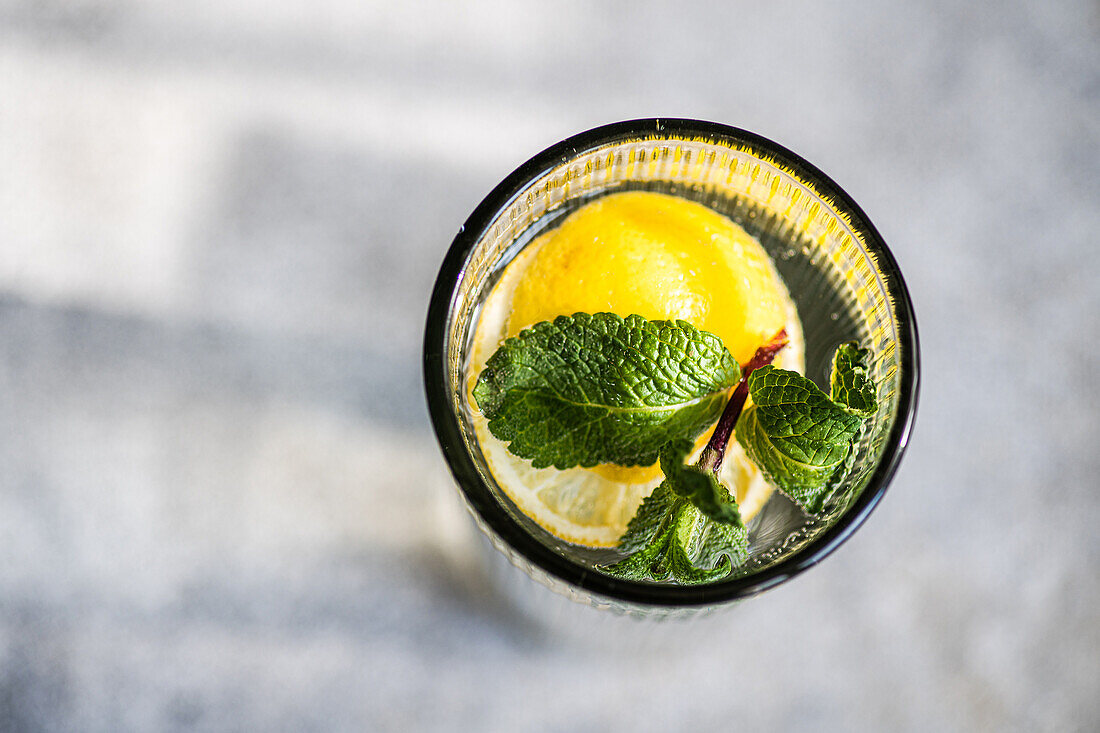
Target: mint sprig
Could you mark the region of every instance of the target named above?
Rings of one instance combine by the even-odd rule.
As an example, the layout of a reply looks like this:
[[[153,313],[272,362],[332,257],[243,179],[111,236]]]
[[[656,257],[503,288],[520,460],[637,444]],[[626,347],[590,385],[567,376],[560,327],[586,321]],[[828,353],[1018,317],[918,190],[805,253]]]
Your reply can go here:
[[[603,568],[608,573],[629,579],[665,580],[669,577],[684,585],[702,583],[724,577],[747,556],[748,536],[735,499],[717,478],[722,459],[749,392],[746,381],[754,372],[770,363],[787,342],[786,330],[781,330],[769,343],[759,349],[744,367],[743,374],[696,465],[683,465],[692,447],[691,441],[679,440],[668,443],[660,451],[662,469],[666,478],[642,504],[621,540],[620,549],[631,554],[622,560]]]
[[[607,463],[629,466],[654,464],[661,445],[678,438],[694,439],[720,416],[728,389],[740,379],[739,366],[718,337],[682,321],[649,321],[635,314],[624,319],[611,313],[577,314],[534,325],[504,342],[488,361],[472,392],[492,434],[508,444],[509,452],[530,460],[535,468],[551,466],[561,469]]]
[[[533,466],[563,469],[600,464],[650,465],[659,458],[665,479],[642,503],[619,543],[627,557],[602,569],[621,578],[698,584],[724,577],[747,556],[748,536],[735,499],[717,478],[728,442],[734,435],[769,481],[810,513],[820,513],[852,465],[855,443],[864,421],[877,410],[877,391],[868,374],[869,351],[852,342],[841,345],[834,356],[829,396],[803,375],[770,366],[777,352],[788,342],[783,330],[740,368],[718,337],[683,322],[649,321],[641,317],[578,313],[534,325],[504,343],[488,361],[472,392],[490,430],[515,455],[531,460]],[[718,423],[695,465],[684,464],[696,437],[717,419]]]
[[[750,458],[761,470],[769,481],[811,514],[821,513],[842,474],[847,474],[854,442],[865,420],[878,407],[875,390],[867,375],[868,351],[851,342],[839,346],[834,359],[831,381],[831,398],[803,375],[769,366],[754,371],[746,382],[754,404],[744,411],[736,427],[737,438]]]
[[[630,553],[625,559],[603,568],[608,573],[627,579],[674,580],[683,584],[696,584],[710,581],[728,574],[733,565],[741,561],[747,549],[747,534],[733,499],[727,490],[718,483],[713,474],[683,463],[691,447],[691,441],[677,440],[661,448],[661,463],[667,477],[643,502],[621,540],[621,549]],[[712,519],[695,503],[700,499],[719,518]]]

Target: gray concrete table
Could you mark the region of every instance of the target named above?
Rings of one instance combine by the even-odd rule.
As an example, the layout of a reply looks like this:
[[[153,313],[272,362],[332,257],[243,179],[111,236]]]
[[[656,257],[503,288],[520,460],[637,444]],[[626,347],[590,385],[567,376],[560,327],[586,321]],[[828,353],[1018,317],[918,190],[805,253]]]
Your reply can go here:
[[[934,1],[826,4],[488,3],[190,3],[186,8],[124,0],[0,2],[0,731],[241,730],[943,730],[1089,731],[1100,727],[1100,427],[1100,246],[1100,12],[1094,2],[983,4]],[[593,613],[571,616],[569,633],[534,623],[487,584],[429,428],[420,389],[419,344],[429,288],[453,233],[484,194],[526,157],[569,134],[612,120],[659,114],[713,119],[757,131],[803,154],[859,200],[892,247],[909,281],[924,340],[924,391],[916,433],[897,481],[865,529],[819,568],[673,644],[649,644],[650,631]]]

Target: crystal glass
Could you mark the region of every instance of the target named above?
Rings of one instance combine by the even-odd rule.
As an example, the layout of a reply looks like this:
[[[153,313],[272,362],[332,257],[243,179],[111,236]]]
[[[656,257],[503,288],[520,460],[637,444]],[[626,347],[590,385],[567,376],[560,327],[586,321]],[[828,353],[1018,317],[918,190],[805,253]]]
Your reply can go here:
[[[829,178],[791,151],[752,133],[715,123],[677,119],[643,119],[613,124],[578,134],[538,154],[505,179],[479,205],[460,230],[444,259],[430,302],[424,348],[424,372],[429,411],[442,451],[476,524],[512,563],[555,591],[592,605],[626,611],[675,615],[741,600],[779,584],[819,562],[859,528],[882,498],[903,454],[915,414],[918,386],[918,340],[912,305],[895,259],[860,208]],[[596,565],[615,558],[615,550],[597,550],[571,545],[549,534],[518,510],[497,484],[482,455],[463,388],[479,310],[506,264],[531,240],[583,204],[607,194],[628,190],[656,191],[699,202],[729,217],[762,242],[788,287],[804,327],[806,375],[828,392],[832,352],[840,342],[855,339],[873,351],[870,375],[879,387],[879,408],[857,445],[853,468],[821,516],[810,518],[777,491],[749,525],[750,556],[723,581],[699,586],[620,580],[601,572]]]

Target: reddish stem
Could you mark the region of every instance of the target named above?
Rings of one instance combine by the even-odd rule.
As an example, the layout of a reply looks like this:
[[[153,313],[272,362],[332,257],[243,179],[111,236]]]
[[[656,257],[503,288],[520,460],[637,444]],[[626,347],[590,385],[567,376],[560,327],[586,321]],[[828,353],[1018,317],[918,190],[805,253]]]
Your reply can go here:
[[[718,474],[729,441],[743,408],[748,395],[748,379],[753,371],[772,362],[777,354],[789,342],[785,328],[779,331],[768,343],[758,349],[750,360],[743,366],[741,378],[727,403],[711,437],[701,454],[697,465],[705,470]]]

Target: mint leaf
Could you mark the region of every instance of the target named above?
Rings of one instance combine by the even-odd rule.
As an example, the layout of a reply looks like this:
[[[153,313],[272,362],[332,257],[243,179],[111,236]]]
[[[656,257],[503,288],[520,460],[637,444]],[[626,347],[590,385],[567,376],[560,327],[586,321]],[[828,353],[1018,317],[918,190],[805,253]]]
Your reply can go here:
[[[829,502],[847,477],[855,461],[856,454],[855,450],[850,450],[845,458],[832,474],[821,491],[815,492],[818,496],[815,503],[814,513],[820,513]]]
[[[723,555],[714,567],[697,566],[695,561],[689,556],[684,544],[676,543],[670,548],[669,559],[670,573],[678,582],[685,585],[706,583],[728,575],[732,567],[730,560]]]
[[[611,313],[577,314],[534,325],[504,343],[488,361],[472,392],[492,434],[508,444],[509,452],[530,460],[535,468],[553,466],[559,469],[608,463],[623,465],[650,465],[656,461],[659,447],[675,438],[694,439],[720,416],[728,389],[739,382],[740,368],[718,337],[680,321],[649,321],[635,314],[624,319]]]
[[[696,562],[703,567],[717,567],[724,557],[729,560],[731,567],[740,565],[748,555],[748,530],[743,526],[736,526],[719,522],[710,522],[702,537]]]
[[[868,374],[868,364],[869,350],[858,346],[857,342],[852,341],[840,345],[835,353],[831,378],[831,396],[834,401],[847,407],[854,412],[864,417],[872,416],[877,408],[877,397],[875,387]]]
[[[662,563],[668,551],[669,539],[674,533],[674,520],[676,513],[672,507],[679,507],[682,502],[675,502],[662,517],[655,531],[644,543],[641,547],[619,562],[602,568],[608,573],[625,579],[638,580],[652,579],[662,580],[668,576],[668,571],[662,568]]]
[[[662,482],[642,502],[634,516],[630,521],[625,532],[620,540],[620,549],[625,552],[630,553],[638,551],[648,543],[660,528],[661,524],[665,521],[678,497],[673,493],[667,482]]]
[[[667,504],[663,513],[647,535],[638,534],[633,543],[637,548],[629,556],[614,564],[603,568],[607,572],[622,578],[640,580],[644,579],[665,580],[675,571],[681,573],[681,563],[673,561],[674,548],[682,542],[681,536],[684,534],[688,510],[692,509],[685,500],[675,498],[663,482],[654,492],[653,496],[665,489],[666,496],[672,497],[671,503]],[[630,533],[630,527],[624,536],[624,542]]]
[[[719,482],[715,474],[695,466],[689,466],[684,463],[693,446],[691,441],[680,439],[667,443],[660,451],[660,464],[666,478],[665,483],[675,495],[686,498],[700,511],[712,520],[740,527],[744,526],[736,503],[728,492]]]
[[[657,523],[649,525],[651,533],[643,544],[639,544],[640,535],[636,536],[630,546],[636,548],[628,557],[603,569],[610,574],[626,579],[662,581],[671,578],[680,584],[695,584],[709,582],[723,577],[729,573],[734,563],[743,560],[747,546],[747,531],[743,528],[709,520],[685,498],[678,498],[668,505]],[[666,486],[667,482],[656,489],[654,495]],[[627,536],[632,532],[629,528],[624,538],[624,550]],[[665,497],[674,495],[668,490]]]
[[[734,555],[740,556],[738,538],[744,538],[747,548],[747,532],[742,523],[736,526],[711,520],[692,504],[687,504],[681,511],[674,536],[675,542],[670,544],[668,552],[668,563],[671,574],[680,584],[696,584],[708,582],[724,577],[732,570]],[[711,535],[712,543],[703,554],[699,550],[705,536],[709,535],[714,527],[728,528],[729,532],[721,530]],[[727,492],[718,485],[720,490],[724,492],[728,502],[736,508],[736,504]],[[726,545],[725,540],[732,541]]]
[[[737,438],[751,459],[771,482],[810,513],[820,512],[830,492],[830,479],[847,458],[863,420],[845,407],[832,401],[810,380],[792,371],[781,370],[769,365],[754,371],[748,379],[748,389],[754,405],[743,411],[736,428]]]

